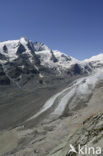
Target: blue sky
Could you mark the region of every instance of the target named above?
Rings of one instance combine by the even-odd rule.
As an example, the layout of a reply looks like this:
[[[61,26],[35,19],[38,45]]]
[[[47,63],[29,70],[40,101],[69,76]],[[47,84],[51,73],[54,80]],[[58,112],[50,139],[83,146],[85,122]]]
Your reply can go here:
[[[16,39],[20,38],[21,36],[25,36],[25,37],[34,41],[38,41],[42,42],[46,44],[51,48],[60,50],[68,54],[81,60],[103,52],[103,0],[0,0],[0,41]]]

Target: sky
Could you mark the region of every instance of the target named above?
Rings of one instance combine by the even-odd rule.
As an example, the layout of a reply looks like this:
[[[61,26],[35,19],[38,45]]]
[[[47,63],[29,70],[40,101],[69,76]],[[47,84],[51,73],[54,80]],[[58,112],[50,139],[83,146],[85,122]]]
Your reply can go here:
[[[48,47],[52,49],[56,49],[68,54],[69,55],[81,60],[85,59],[103,52],[103,0],[0,0],[0,41],[11,40],[19,39],[21,37],[25,37],[35,42],[36,41],[45,43]]]

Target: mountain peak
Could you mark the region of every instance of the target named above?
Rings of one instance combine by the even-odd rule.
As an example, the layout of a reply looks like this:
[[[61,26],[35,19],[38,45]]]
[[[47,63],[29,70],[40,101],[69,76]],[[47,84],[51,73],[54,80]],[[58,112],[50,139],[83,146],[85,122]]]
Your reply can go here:
[[[34,47],[35,51],[41,51],[46,50],[50,50],[47,45],[43,44],[45,43],[38,42],[34,42]]]
[[[86,62],[91,61],[103,60],[103,53],[101,53],[95,56],[90,57],[92,58],[87,59],[83,60]]]
[[[26,43],[28,42],[28,39],[24,37],[21,37],[20,40],[20,42],[25,44]]]

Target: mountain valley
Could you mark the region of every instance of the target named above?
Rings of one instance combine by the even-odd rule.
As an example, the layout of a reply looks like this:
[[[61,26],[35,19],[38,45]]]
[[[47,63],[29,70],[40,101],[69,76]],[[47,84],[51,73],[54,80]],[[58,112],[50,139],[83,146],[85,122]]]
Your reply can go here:
[[[23,37],[18,40],[0,42],[0,156],[78,156],[78,154],[72,153],[68,153],[69,149],[69,145],[72,144],[76,147],[79,139],[81,145],[88,144],[94,145],[93,142],[96,142],[95,146],[96,145],[103,147],[102,140],[103,126],[102,122],[103,110],[103,98],[102,94],[103,90],[103,54],[98,55],[82,61],[80,61],[68,55],[57,50],[53,50],[47,47],[45,44],[37,42],[33,42]],[[97,135],[90,135],[90,140],[86,138],[86,134],[88,131],[88,138],[89,136],[89,132],[96,131],[96,133],[100,126],[100,134],[99,131]],[[98,140],[97,142],[93,140]],[[90,141],[91,138],[92,144]],[[97,128],[95,131],[95,127]]]

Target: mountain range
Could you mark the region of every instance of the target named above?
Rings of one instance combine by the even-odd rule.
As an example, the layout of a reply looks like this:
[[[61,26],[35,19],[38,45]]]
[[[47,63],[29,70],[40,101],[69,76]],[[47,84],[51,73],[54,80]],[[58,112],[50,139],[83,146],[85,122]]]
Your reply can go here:
[[[33,43],[33,42],[23,37],[18,40],[0,42],[0,84],[3,85],[12,83],[12,82],[19,85],[23,85],[29,81],[27,80],[34,78],[38,79],[38,83],[42,83],[46,81],[47,81],[48,77],[53,79],[55,76],[58,79],[62,78],[66,79],[66,78],[84,74],[88,74],[91,72],[95,71],[95,69],[100,68],[103,66],[103,54],[100,54],[89,59],[83,60],[85,61],[80,61],[59,51],[48,48],[45,44],[37,42]]]
[[[78,154],[70,153],[68,154],[70,143],[74,144],[75,149],[80,138],[80,145],[90,144],[90,139],[85,138],[89,136],[89,130],[91,133],[95,131],[95,126],[97,127],[96,132],[98,132],[97,139],[95,135],[90,135],[91,139],[97,140],[102,142],[102,134],[103,130],[102,125],[102,119],[103,113],[98,114],[94,118],[94,114],[102,111],[103,107],[103,100],[102,96],[103,86],[103,54],[99,54],[88,59],[81,61],[57,50],[53,50],[48,47],[43,43],[37,42],[33,42],[23,37],[18,40],[12,40],[8,41],[0,42],[0,156],[48,156],[75,156]],[[79,131],[75,129],[77,129],[78,125],[81,125]],[[97,131],[98,127],[100,127],[100,132]],[[74,131],[76,132],[72,134],[72,138],[70,134]],[[68,136],[69,139],[63,139]],[[98,120],[100,116],[101,120]],[[63,140],[63,144],[61,143]]]

